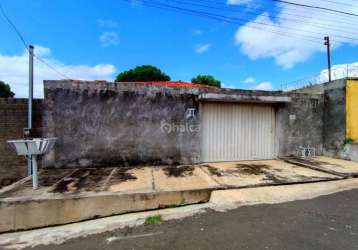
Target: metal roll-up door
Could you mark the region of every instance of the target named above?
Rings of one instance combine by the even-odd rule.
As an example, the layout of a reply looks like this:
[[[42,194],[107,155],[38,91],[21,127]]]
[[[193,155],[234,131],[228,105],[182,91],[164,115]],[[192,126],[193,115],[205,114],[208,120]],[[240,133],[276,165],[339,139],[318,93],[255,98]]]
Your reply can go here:
[[[202,153],[202,162],[230,161],[243,160],[270,159],[275,158],[275,110],[271,105],[251,104],[212,103],[202,103]]]

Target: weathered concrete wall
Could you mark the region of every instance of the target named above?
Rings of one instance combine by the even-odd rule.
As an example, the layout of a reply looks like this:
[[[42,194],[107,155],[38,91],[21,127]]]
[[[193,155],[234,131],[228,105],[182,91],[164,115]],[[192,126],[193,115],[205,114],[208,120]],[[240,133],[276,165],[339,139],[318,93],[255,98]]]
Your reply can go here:
[[[72,223],[95,218],[140,211],[151,210],[165,207],[174,204],[181,204],[185,205],[198,203],[209,202],[211,191],[210,189],[202,189],[198,190],[171,191],[143,193],[106,193],[90,195],[71,195],[47,197],[42,196],[36,199],[23,197],[12,199],[0,199],[0,233],[21,230]]]
[[[292,93],[289,95],[293,101],[277,107],[277,134],[278,154],[280,157],[284,156],[297,155],[300,146],[306,146],[315,147],[317,151],[317,154],[321,154],[323,150],[323,136],[322,132],[323,126],[323,112],[324,102],[322,95],[314,94],[304,94]]]
[[[323,94],[324,92],[324,85],[322,84],[315,84],[313,85],[305,86],[305,87],[295,90],[291,91],[295,93],[299,93],[316,94]]]
[[[352,143],[345,145],[343,152],[341,154],[342,158],[348,159],[349,160],[358,162],[358,144],[357,142],[353,142],[355,143]]]
[[[337,155],[338,153],[343,147],[346,137],[346,79],[340,79],[342,80],[337,80],[325,85],[324,101],[325,99],[323,122],[324,122],[323,133],[324,147],[326,151],[332,154]]]
[[[45,165],[59,167],[96,166],[154,164],[173,164],[199,162],[200,158],[200,139],[199,132],[195,129],[190,131],[187,127],[199,125],[200,120],[198,115],[187,120],[186,115],[187,109],[192,108],[198,110],[199,104],[195,90],[186,90],[154,86],[149,87],[130,84],[105,83],[97,84],[93,82],[71,82],[45,81],[46,109],[44,115],[44,121],[47,128],[45,132],[47,136],[58,136],[54,151],[46,158]]]
[[[276,92],[236,90],[209,88],[181,88],[158,86],[147,86],[138,84],[67,81],[45,81],[45,103],[44,118],[45,136],[59,137],[54,149],[45,159],[45,165],[58,167],[105,166],[124,166],[146,164],[150,165],[195,163],[200,162],[201,140],[200,126],[199,97],[209,93],[214,93],[220,95],[236,95],[245,96],[245,102],[261,102],[269,100],[277,107],[277,152],[279,156],[284,156],[296,154],[299,146],[312,146],[318,148],[318,153],[322,153],[323,105],[323,95],[291,93],[289,98],[286,93]],[[195,108],[195,117],[187,118],[186,113],[189,108]],[[276,104],[277,100],[289,101],[287,104]]]
[[[24,177],[27,175],[26,158],[17,156],[14,150],[8,145],[7,140],[23,138],[23,129],[27,127],[27,99],[4,98],[0,98],[0,188],[5,185],[7,185]],[[41,111],[42,107],[42,100],[34,100],[34,128],[35,136],[41,136],[41,131],[42,115]]]

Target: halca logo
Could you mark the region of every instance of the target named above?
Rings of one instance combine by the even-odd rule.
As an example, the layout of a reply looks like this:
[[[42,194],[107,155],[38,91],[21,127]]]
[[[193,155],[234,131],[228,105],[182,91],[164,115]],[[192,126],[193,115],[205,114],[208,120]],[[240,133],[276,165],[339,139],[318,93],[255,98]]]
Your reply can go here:
[[[192,108],[188,108],[185,112],[184,117],[186,121],[185,124],[181,124],[169,123],[166,121],[162,120],[161,123],[161,132],[169,134],[170,133],[183,133],[187,132],[192,133],[199,132],[200,130],[200,125],[189,124],[188,121],[189,121],[195,118],[196,114],[196,109]]]
[[[163,120],[162,122],[161,120],[161,126],[160,128],[162,133],[168,133],[166,134],[175,133],[182,133],[187,132],[192,133],[199,132],[200,130],[200,125],[196,125],[190,124],[187,122],[185,124],[181,124],[169,123]]]

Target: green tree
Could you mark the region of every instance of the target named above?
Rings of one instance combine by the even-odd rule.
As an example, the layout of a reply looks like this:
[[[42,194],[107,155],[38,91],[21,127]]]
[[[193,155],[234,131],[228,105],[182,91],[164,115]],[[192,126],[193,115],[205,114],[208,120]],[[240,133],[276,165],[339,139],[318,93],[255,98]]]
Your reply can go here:
[[[15,94],[11,91],[9,84],[4,83],[6,82],[0,81],[0,97],[4,97],[6,98],[10,97],[14,97]]]
[[[209,86],[221,87],[221,81],[218,80],[213,77],[214,76],[208,75],[199,75],[193,78],[192,78],[191,82],[196,84],[211,85]]]
[[[128,70],[121,73],[116,77],[116,81],[123,82],[134,82],[145,81],[143,82],[150,81],[170,81],[170,77],[163,72],[158,68],[150,65],[141,65],[143,66],[138,66],[133,69]]]

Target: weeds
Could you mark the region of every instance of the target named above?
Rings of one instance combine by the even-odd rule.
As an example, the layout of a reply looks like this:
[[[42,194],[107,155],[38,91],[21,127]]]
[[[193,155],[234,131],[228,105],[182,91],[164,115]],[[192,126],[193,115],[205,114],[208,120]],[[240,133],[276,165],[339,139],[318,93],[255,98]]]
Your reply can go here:
[[[145,222],[145,224],[149,225],[160,224],[163,222],[162,216],[160,215],[152,215],[154,216],[150,216],[146,217]]]
[[[179,206],[176,204],[170,204],[165,206],[167,207],[165,208],[175,208]]]
[[[349,138],[347,138],[346,140],[345,138],[344,145],[346,145],[351,144],[355,142],[353,139]]]

